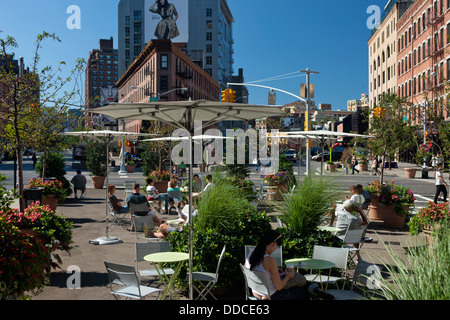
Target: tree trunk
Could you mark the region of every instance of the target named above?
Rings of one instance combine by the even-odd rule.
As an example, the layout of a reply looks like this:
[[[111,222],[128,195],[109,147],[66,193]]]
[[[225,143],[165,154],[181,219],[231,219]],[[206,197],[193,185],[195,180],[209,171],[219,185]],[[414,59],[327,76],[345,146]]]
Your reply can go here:
[[[384,167],[386,152],[386,147],[383,151],[381,166],[380,183],[383,184],[384,171]]]

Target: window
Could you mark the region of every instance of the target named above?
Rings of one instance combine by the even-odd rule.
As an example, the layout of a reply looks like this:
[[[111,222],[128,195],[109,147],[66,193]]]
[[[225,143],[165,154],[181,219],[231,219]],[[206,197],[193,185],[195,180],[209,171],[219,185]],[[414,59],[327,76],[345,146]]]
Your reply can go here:
[[[207,8],[206,11],[206,17],[212,17],[212,9],[211,8]]]
[[[162,91],[163,92],[168,90],[168,76],[160,76],[160,91]]]
[[[125,26],[129,26],[130,24],[130,16],[125,16]]]
[[[142,14],[140,10],[136,10],[138,11],[134,11],[134,21],[141,21],[142,16],[141,16]]]
[[[206,65],[211,65],[212,63],[212,57],[211,56],[207,56],[206,59]]]
[[[166,54],[162,54],[160,57],[160,68],[163,69],[167,69],[168,67],[168,55]]]
[[[206,40],[208,41],[212,41],[212,33],[208,32],[207,34],[206,32]]]
[[[208,20],[207,22],[206,20],[206,28],[208,29],[212,29],[212,21]]]
[[[212,53],[212,45],[211,44],[207,44],[206,47],[206,52],[208,53]]]

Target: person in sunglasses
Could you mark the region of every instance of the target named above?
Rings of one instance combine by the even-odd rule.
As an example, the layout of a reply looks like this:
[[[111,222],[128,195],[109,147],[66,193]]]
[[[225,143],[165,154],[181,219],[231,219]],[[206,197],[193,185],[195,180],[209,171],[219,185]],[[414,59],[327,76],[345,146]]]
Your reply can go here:
[[[294,278],[296,271],[287,269],[284,277],[281,277],[276,261],[271,255],[282,243],[282,236],[278,231],[272,230],[268,230],[261,238],[253,251],[248,256],[245,263],[245,267],[251,270],[256,270],[264,272],[265,274],[269,289],[270,297],[273,300],[309,300],[311,295],[315,295],[322,299],[331,300],[335,298],[333,296],[319,289],[317,284],[306,281],[305,286],[293,286],[285,290],[285,288],[290,279]],[[268,296],[257,292],[253,290],[253,293],[256,298],[264,300],[269,298]]]

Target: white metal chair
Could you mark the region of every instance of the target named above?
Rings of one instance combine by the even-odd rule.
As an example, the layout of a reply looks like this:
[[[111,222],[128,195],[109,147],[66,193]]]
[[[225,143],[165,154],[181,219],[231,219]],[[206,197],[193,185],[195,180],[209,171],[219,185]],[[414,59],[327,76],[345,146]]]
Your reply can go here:
[[[144,229],[144,225],[147,225],[147,227],[150,231],[154,228],[154,224],[152,215],[148,215],[149,210],[147,201],[137,204],[133,203],[129,203],[131,214],[132,212],[132,228],[133,230],[133,227],[136,232],[143,232],[145,228]]]
[[[127,212],[123,213],[119,213],[115,211],[111,203],[108,198],[107,202],[109,213],[112,216],[113,220],[109,225],[109,229],[110,231],[114,230],[117,226],[121,225],[124,229],[125,227],[126,229],[125,218],[128,213]]]
[[[110,262],[104,261],[105,266],[107,270],[108,275],[110,284],[111,292],[117,300],[119,295],[128,298],[138,299],[142,300],[146,296],[153,293],[158,293],[157,298],[161,290],[160,289],[147,286],[143,286],[139,284],[139,281],[134,267],[132,266],[123,265]],[[117,285],[121,286],[116,289]]]
[[[381,289],[380,285],[380,281],[382,277],[381,272],[381,268],[375,264],[371,264],[360,259],[356,267],[352,281],[350,290],[343,290],[335,289],[327,290],[326,292],[334,296],[336,300],[367,300],[367,297],[353,290],[356,283],[362,284],[364,287],[364,293],[368,291],[369,292]]]
[[[265,296],[270,300],[270,295],[269,288],[264,272],[255,270],[252,271],[246,268],[240,263],[240,267],[243,273],[245,282],[245,290],[246,300],[260,300],[251,293],[250,292],[249,288]]]
[[[279,246],[271,255],[276,261],[278,267],[282,267],[283,263],[282,254],[282,246]],[[245,259],[247,259],[248,258],[250,253],[255,249],[255,246],[247,246],[246,244],[245,249]]]
[[[201,299],[206,300],[206,296],[209,294],[216,300],[218,299],[213,295],[211,291],[214,286],[218,281],[219,271],[221,263],[225,256],[226,246],[224,245],[220,255],[215,273],[205,272],[193,272],[193,280],[201,283],[203,287],[202,291],[198,290],[200,289],[194,285],[194,289],[199,293],[198,297],[195,299]],[[185,279],[188,280],[188,275]]]
[[[136,242],[135,246],[136,252],[136,260],[135,258],[137,274],[141,277],[157,277],[160,275],[156,269],[139,269],[139,262],[143,262],[146,255],[159,252],[167,252],[171,250],[170,243],[169,241],[151,241],[149,242]],[[164,273],[167,275],[173,274],[174,270],[171,268],[164,268]]]
[[[344,248],[330,247],[315,245],[313,249],[312,259],[320,259],[330,261],[334,263],[336,268],[341,269],[342,276],[331,276],[320,274],[313,274],[313,273],[305,275],[305,278],[309,281],[320,283],[324,283],[335,284],[338,288],[338,281],[343,281],[342,289],[345,285],[345,281],[347,273],[347,265],[349,248]]]
[[[124,183],[125,195],[125,199],[126,199],[128,195],[133,193],[133,183],[134,185],[135,181],[125,181]]]
[[[178,203],[182,201],[182,194],[181,190],[168,190],[167,193],[169,204],[170,205],[169,212],[170,215],[171,208],[175,205],[178,206]]]
[[[356,264],[355,257],[358,256],[361,248],[364,243],[364,236],[366,232],[366,228],[364,227],[359,228],[355,229],[350,229],[350,227],[348,227],[344,236],[343,241],[343,247],[349,249],[349,256],[350,260]]]

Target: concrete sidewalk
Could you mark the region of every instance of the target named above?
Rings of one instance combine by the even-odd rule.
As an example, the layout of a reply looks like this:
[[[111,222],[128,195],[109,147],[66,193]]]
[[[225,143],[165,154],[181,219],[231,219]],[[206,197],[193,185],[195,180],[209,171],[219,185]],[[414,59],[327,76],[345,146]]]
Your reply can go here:
[[[73,237],[75,248],[71,250],[70,255],[65,252],[59,252],[63,262],[62,269],[52,272],[51,284],[44,289],[42,293],[32,299],[34,300],[114,300],[110,292],[104,261],[109,261],[129,265],[134,265],[135,249],[135,233],[128,231],[121,227],[117,227],[110,235],[120,238],[124,243],[109,245],[93,245],[88,241],[105,235],[105,217],[104,190],[89,189],[87,199],[81,200],[68,199],[64,205],[58,207],[57,212],[66,216],[73,224]],[[370,261],[379,264],[389,261],[384,245],[389,245],[401,253],[412,239],[406,227],[400,230],[384,229],[382,222],[371,222],[366,236],[374,238],[374,242],[364,244],[361,253],[363,260]],[[81,272],[81,289],[69,289],[67,282],[72,273],[65,273],[72,266],[76,266]],[[243,298],[243,292],[238,292],[233,298]],[[173,219],[177,216],[171,215],[163,218]],[[116,193],[121,197],[121,189]]]

